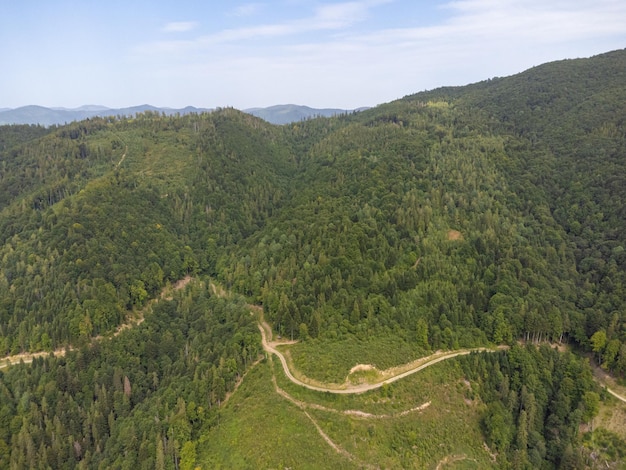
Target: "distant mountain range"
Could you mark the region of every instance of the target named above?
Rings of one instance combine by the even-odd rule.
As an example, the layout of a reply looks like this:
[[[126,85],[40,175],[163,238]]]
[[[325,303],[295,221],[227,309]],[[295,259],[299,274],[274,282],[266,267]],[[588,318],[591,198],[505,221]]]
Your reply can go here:
[[[152,111],[169,115],[196,113],[211,111],[210,109],[196,108],[190,106],[182,109],[162,108],[149,105],[143,105],[125,108],[119,108],[115,109],[97,105],[88,105],[73,109],[61,108],[50,108],[33,105],[0,111],[0,125],[9,124],[37,124],[45,126],[58,125],[94,117],[121,116],[130,116],[148,111]]]
[[[94,117],[121,116],[132,116],[136,114],[151,111],[170,115],[209,112],[214,110],[206,108],[198,108],[190,106],[180,109],[157,107],[145,104],[138,106],[123,108],[110,108],[98,105],[87,105],[72,109],[64,108],[50,108],[33,105],[13,109],[7,108],[0,108],[0,125],[13,124],[37,124],[45,126],[60,125],[74,121],[78,121]],[[275,124],[285,124],[321,116],[327,117],[353,111],[340,109],[318,109],[297,105],[290,104],[273,106],[265,108],[251,108],[243,111]],[[356,112],[368,108],[360,108]]]
[[[316,117],[330,117],[336,115],[369,109],[365,107],[352,110],[339,109],[331,108],[317,109],[299,105],[289,104],[285,105],[277,105],[264,108],[250,108],[243,111],[272,123],[281,125],[304,120]]]

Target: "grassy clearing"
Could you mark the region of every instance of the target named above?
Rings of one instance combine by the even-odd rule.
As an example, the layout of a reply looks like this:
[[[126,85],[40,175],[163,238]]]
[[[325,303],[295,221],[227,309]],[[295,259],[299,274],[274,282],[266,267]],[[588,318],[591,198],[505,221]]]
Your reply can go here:
[[[297,407],[278,395],[273,388],[269,362],[263,361],[249,373],[239,389],[231,398],[221,413],[219,426],[212,429],[199,439],[197,462],[201,468],[224,469],[238,468],[243,469],[282,469],[286,468],[303,469],[331,468],[338,469],[354,469],[358,467],[345,458],[336,453],[321,437],[310,420]]]
[[[479,419],[478,409],[466,403],[454,384],[434,387],[431,405],[424,410],[393,418],[372,420],[313,410],[312,414],[333,440],[361,460],[374,463],[382,468],[435,468],[438,463],[448,455],[463,455],[475,460],[481,468],[488,468],[491,464],[488,457],[482,448],[482,436],[478,425]],[[409,409],[412,405],[409,386],[404,390],[392,390],[388,400],[406,404],[402,408]]]
[[[374,383],[378,381],[380,377],[380,373],[376,370],[361,370],[350,373],[348,380],[351,384],[370,383]]]
[[[405,468],[434,469],[462,469],[491,468],[493,464],[484,448],[478,420],[483,404],[468,399],[471,393],[455,358],[431,367],[386,387],[357,395],[337,395],[312,391],[295,385],[287,379],[277,361],[264,361],[252,370],[221,412],[220,425],[203,436],[198,443],[198,464],[203,468],[335,468],[339,469],[362,468],[367,464],[375,467],[395,469]],[[306,412],[335,444],[353,456],[353,460],[339,454],[321,437]],[[306,403],[307,407],[302,409],[277,393],[272,382],[272,372],[276,378],[277,385],[294,399]],[[356,410],[378,415],[388,414],[392,416],[373,418],[341,413],[347,410]],[[429,406],[421,410],[409,411],[429,401]]]
[[[429,390],[427,386],[423,387],[419,384],[407,393],[404,392],[406,385],[403,381],[411,381],[411,376],[388,386],[384,386],[378,389],[358,395],[325,393],[313,391],[294,384],[286,378],[280,366],[275,362],[274,369],[278,385],[293,397],[304,402],[317,404],[342,411],[356,409],[373,414],[398,414],[409,409],[419,406],[432,398],[432,389]],[[401,391],[399,396],[396,391]]]
[[[483,448],[483,439],[479,425],[479,417],[482,407],[480,403],[467,399],[472,394],[456,361],[452,359],[438,364],[386,387],[358,395],[338,395],[316,392],[296,386],[287,380],[279,366],[273,365],[278,385],[295,399],[333,409],[337,412],[312,408],[306,409],[333,441],[360,460],[384,468],[433,468],[450,456],[455,456],[459,460],[445,462],[441,468],[490,468],[493,464]],[[357,410],[377,415],[392,415],[388,417],[370,418],[342,414],[346,410]],[[409,411],[429,401],[431,405],[422,410]]]
[[[458,460],[453,460],[456,456],[452,456],[452,460],[444,460],[438,465],[437,470],[481,470],[481,463],[473,459],[463,456],[458,456]]]
[[[417,346],[395,335],[389,334],[361,340],[353,336],[347,338],[340,341],[333,341],[315,340],[302,342],[280,348],[297,370],[307,377],[323,382],[338,383],[343,383],[353,366],[360,364],[370,364],[381,370],[409,362],[429,354]]]
[[[593,423],[594,428],[604,428],[615,433],[625,440],[626,440],[626,404],[619,401],[617,399],[611,398],[608,403],[602,403],[598,414]]]

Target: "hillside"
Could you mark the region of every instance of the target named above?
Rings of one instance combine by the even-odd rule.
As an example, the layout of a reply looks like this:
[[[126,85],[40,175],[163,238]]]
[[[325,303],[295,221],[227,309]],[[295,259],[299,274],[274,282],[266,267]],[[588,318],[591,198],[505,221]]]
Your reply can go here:
[[[121,116],[132,117],[139,113],[150,111],[167,115],[183,115],[191,113],[198,113],[211,111],[203,108],[187,107],[179,109],[157,107],[146,104],[142,105],[124,108],[109,108],[97,105],[88,105],[73,109],[63,108],[50,108],[34,105],[25,106],[13,109],[8,108],[0,109],[0,124],[18,125],[22,124],[48,126],[63,125],[82,120],[101,117],[116,117]]]
[[[217,114],[167,119],[153,113],[119,121],[91,120],[65,127],[7,152],[0,187],[2,274],[0,285],[2,327],[0,345],[2,353],[61,346],[113,330],[122,320],[127,309],[141,306],[165,284],[196,272],[213,273],[219,247],[230,246],[260,228],[270,211],[277,210],[285,191],[281,182],[289,172],[288,155],[273,140],[281,138],[276,130],[253,118],[231,110]],[[253,119],[255,128],[244,123]]]
[[[625,436],[592,433],[584,443],[579,429],[597,413],[601,394],[584,359],[544,347],[520,347],[516,343],[565,343],[590,354],[618,378],[626,373],[625,135],[626,51],[616,51],[592,58],[549,63],[510,77],[416,94],[369,110],[277,126],[233,109],[169,116],[149,110],[135,116],[96,118],[50,129],[34,126],[0,126],[0,356],[68,348],[64,357],[48,357],[0,371],[0,467],[86,467],[204,468],[311,467],[321,458],[337,467],[428,468],[460,462],[468,468],[578,468],[615,462],[624,457]],[[289,384],[272,360],[261,359],[261,339],[247,303],[260,307],[276,334],[298,343],[283,346],[294,369],[319,383],[340,383],[358,363],[385,371],[438,351],[508,344],[512,349],[455,359],[395,383],[351,398],[336,399]],[[367,421],[330,410],[362,410],[391,417]],[[163,288],[189,276],[195,280],[169,298],[161,295]],[[116,330],[133,315],[146,320],[117,334]],[[433,403],[425,413],[400,413],[429,401]],[[294,399],[279,402],[278,387]],[[374,380],[365,366],[359,380]],[[247,372],[240,391],[229,396]]]
[[[124,108],[108,108],[104,106],[88,105],[73,109],[63,108],[49,108],[35,105],[25,106],[13,109],[7,108],[0,108],[0,125],[30,125],[51,126],[62,125],[87,119],[107,117],[133,117],[137,114],[147,112],[159,113],[169,116],[204,113],[213,111],[212,109],[200,108],[189,106],[179,109],[152,106],[145,104],[143,105]],[[351,112],[343,109],[319,109],[296,105],[278,105],[262,108],[250,108],[243,111],[261,118],[270,123],[281,125],[318,117],[328,117]],[[367,108],[360,108],[359,111]]]

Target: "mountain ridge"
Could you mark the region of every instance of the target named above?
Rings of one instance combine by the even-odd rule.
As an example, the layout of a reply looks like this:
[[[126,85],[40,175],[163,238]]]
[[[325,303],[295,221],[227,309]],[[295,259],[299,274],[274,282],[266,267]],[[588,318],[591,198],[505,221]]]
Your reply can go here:
[[[64,358],[47,357],[3,370],[0,391],[0,468],[46,467],[155,468],[282,468],[323,461],[333,450],[315,435],[315,426],[355,458],[353,462],[338,454],[338,469],[359,461],[386,468],[433,468],[450,456],[465,455],[480,468],[581,468],[597,450],[598,416],[590,433],[583,430],[605,397],[594,383],[584,350],[615,375],[626,375],[626,209],[625,50],[592,58],[552,63],[515,75],[456,89],[446,88],[416,94],[365,111],[277,126],[230,107],[202,114],[167,115],[147,109],[133,117],[96,118],[47,129],[37,126],[0,126],[0,352],[5,355],[71,346]],[[313,380],[329,383],[372,379],[373,368],[384,370],[430,355],[433,351],[510,344],[509,351],[487,355],[467,355],[381,389],[341,401],[294,387],[268,357],[265,361],[251,303],[279,336],[290,339],[288,349],[294,369]],[[398,415],[375,421],[327,411],[330,407],[385,415],[415,408],[415,403],[433,403],[419,415]],[[128,315],[152,305],[143,323],[101,342],[92,338],[111,336]],[[168,299],[152,304],[166,285],[192,276],[195,280]],[[280,398],[272,384],[311,407],[304,414]],[[613,445],[626,448],[623,425]],[[566,342],[575,344],[570,354],[558,352]],[[243,387],[224,405],[240,379]]]
[[[11,125],[20,124],[49,126],[56,125],[61,125],[96,117],[125,116],[131,116],[147,111],[161,113],[168,115],[213,112],[214,108],[199,108],[192,106],[181,108],[159,107],[147,104],[120,108],[111,108],[100,105],[83,105],[76,108],[54,107],[46,107],[38,105],[29,105],[16,108],[0,108],[0,125]],[[326,108],[318,109],[303,105],[287,104],[264,107],[256,107],[244,109],[243,111],[263,119],[273,124],[280,125],[296,122],[316,117],[327,117],[369,109],[364,107],[353,110],[334,108]]]
[[[275,105],[264,108],[248,108],[243,111],[261,118],[273,124],[282,125],[318,117],[330,117],[370,109],[367,107],[363,107],[352,110],[333,108],[313,108],[305,105],[285,104],[283,105]]]
[[[209,112],[213,109],[199,108],[189,106],[179,109],[153,106],[148,104],[140,105],[122,108],[110,108],[99,105],[84,105],[77,108],[52,108],[36,105],[28,105],[13,109],[7,109],[0,111],[0,125],[7,125],[20,124],[50,126],[61,125],[96,117],[134,116],[138,113],[149,111],[170,115]]]

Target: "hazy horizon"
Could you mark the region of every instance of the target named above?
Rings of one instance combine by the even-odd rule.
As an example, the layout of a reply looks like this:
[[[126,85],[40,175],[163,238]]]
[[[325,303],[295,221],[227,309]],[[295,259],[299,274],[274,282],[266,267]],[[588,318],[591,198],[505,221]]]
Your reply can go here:
[[[413,93],[442,86],[464,85],[496,76],[508,76],[553,60],[587,57],[626,46],[626,3],[615,0],[581,0],[573,2],[548,2],[536,0],[466,0],[448,1],[370,0],[311,2],[296,0],[273,0],[262,2],[198,2],[186,0],[173,4],[164,0],[78,4],[69,0],[54,1],[35,0],[28,2],[4,2],[0,7],[0,32],[2,61],[8,66],[0,77],[0,108],[14,108],[30,105],[71,108],[92,104],[118,109],[144,103],[171,108],[195,107],[208,108],[232,106],[239,109],[270,106],[279,103],[296,103],[312,107],[349,109],[380,104]]]

